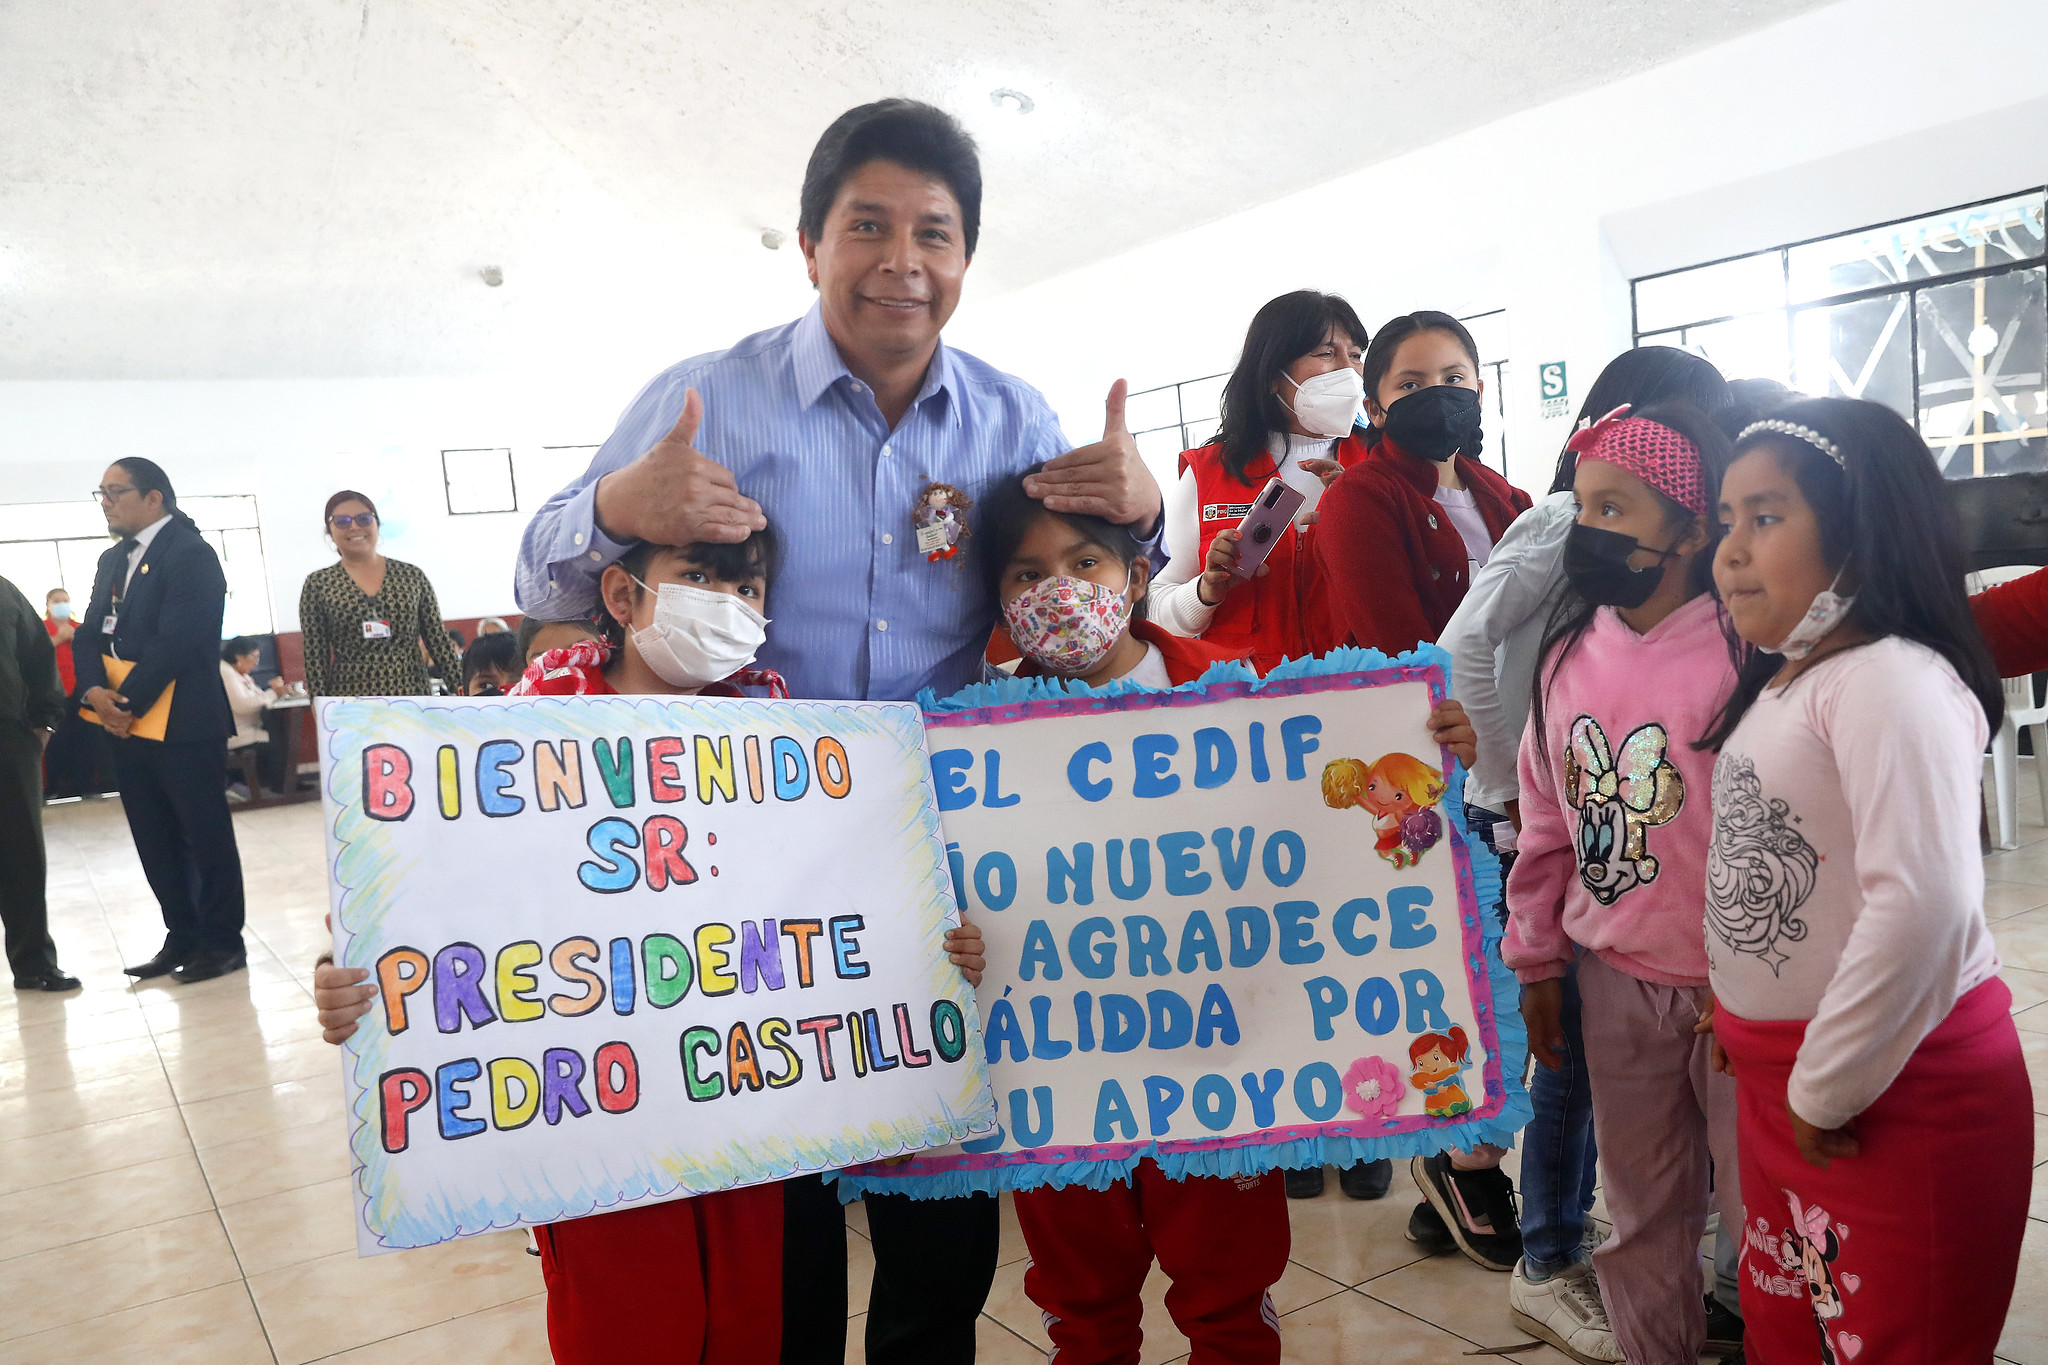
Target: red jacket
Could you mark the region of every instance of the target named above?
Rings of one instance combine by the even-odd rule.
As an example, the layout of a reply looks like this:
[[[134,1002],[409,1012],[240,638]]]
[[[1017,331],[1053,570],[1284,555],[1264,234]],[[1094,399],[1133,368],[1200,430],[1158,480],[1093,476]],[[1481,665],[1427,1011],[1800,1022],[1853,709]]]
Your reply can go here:
[[[507,696],[564,695],[617,695],[603,672],[613,652],[607,640],[584,640],[543,653],[530,664]],[[705,685],[696,695],[714,697],[745,697],[739,685],[766,686],[771,699],[787,699],[788,693],[782,676],[771,670],[742,669],[727,679]]]
[[[1286,658],[1305,657],[1324,650],[1333,633],[1328,589],[1313,552],[1315,526],[1289,529],[1265,560],[1266,575],[1235,586],[1218,606],[1202,639],[1240,655],[1246,654],[1262,675]],[[1279,471],[1271,454],[1262,451],[1240,480],[1232,476],[1224,464],[1220,443],[1182,453],[1181,468],[1195,472],[1200,536],[1196,572],[1205,562],[1216,534],[1241,522],[1258,492]],[[1362,436],[1356,432],[1337,443],[1333,457],[1347,469],[1369,457]]]
[[[1987,642],[2001,677],[2020,677],[2048,669],[2048,568],[1973,595],[1969,600],[1978,625]]]
[[[1321,501],[1316,547],[1331,598],[1332,633],[1316,652],[1347,643],[1377,649],[1390,656],[1436,640],[1469,589],[1469,555],[1459,531],[1434,496],[1438,483],[1436,464],[1401,450],[1383,438],[1362,462],[1346,470]],[[1532,502],[1528,495],[1476,461],[1456,455],[1456,471],[1478,507],[1493,543]]]
[[[1179,636],[1149,621],[1135,621],[1128,632],[1146,644],[1159,646],[1170,684],[1177,686],[1199,677],[1214,663],[1245,658],[1244,652],[1220,647],[1204,639]],[[1030,677],[1047,675],[1035,660],[1025,656],[1014,676]]]

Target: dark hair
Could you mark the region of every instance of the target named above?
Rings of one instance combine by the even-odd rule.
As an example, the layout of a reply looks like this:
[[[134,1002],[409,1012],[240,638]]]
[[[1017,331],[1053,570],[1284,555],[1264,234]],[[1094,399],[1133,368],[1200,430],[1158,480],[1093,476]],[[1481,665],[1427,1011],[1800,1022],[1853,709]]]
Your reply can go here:
[[[1549,761],[1549,746],[1544,724],[1546,695],[1567,660],[1593,624],[1600,608],[1573,589],[1567,579],[1556,593],[1537,657],[1539,676],[1532,691],[1530,724],[1545,762]],[[1700,451],[1704,481],[1710,490],[1716,486],[1729,458],[1729,442],[1712,419],[1692,406],[1670,403],[1644,407],[1630,414],[1668,427],[1692,442]],[[1709,541],[1696,553],[1688,569],[1688,599],[1713,591],[1714,529],[1716,522],[1710,511],[1704,518]],[[1663,512],[1666,530],[1677,531],[1693,520],[1695,515],[1653,485],[1649,485]],[[1572,451],[1574,466],[1579,457]]]
[[[1714,364],[1697,355],[1673,346],[1641,346],[1618,354],[1603,369],[1588,389],[1573,426],[1597,419],[1625,404],[1636,410],[1664,404],[1683,404],[1711,417],[1728,407],[1731,397],[1728,385]],[[1561,449],[1550,490],[1554,494],[1573,488],[1577,454]]]
[[[975,142],[955,118],[930,104],[904,98],[890,98],[855,107],[840,115],[822,134],[808,162],[800,196],[799,230],[815,241],[821,236],[826,218],[845,180],[870,161],[887,161],[945,182],[960,207],[965,254],[971,259],[977,246],[982,194],[981,171]]]
[[[467,647],[462,656],[463,687],[466,692],[478,673],[486,669],[495,669],[516,680],[524,671],[524,659],[514,636],[508,632],[499,632],[488,635],[480,635]]]
[[[1246,468],[1266,452],[1269,434],[1290,428],[1289,412],[1273,387],[1294,362],[1319,347],[1333,327],[1342,329],[1362,349],[1371,341],[1354,310],[1342,296],[1304,289],[1278,296],[1261,307],[1251,320],[1239,358],[1221,393],[1219,429],[1214,439],[1222,448],[1222,464],[1233,478],[1243,481]]]
[[[710,576],[732,582],[758,575],[772,584],[779,556],[779,545],[772,526],[765,526],[739,543],[695,542],[683,547],[668,547],[645,541],[635,543],[615,563],[636,579],[643,580],[655,555],[666,551],[678,555]],[[623,648],[626,627],[600,605],[598,630],[614,651]],[[643,591],[635,585],[636,603]]]
[[[237,636],[223,642],[220,652],[221,658],[224,663],[232,664],[245,654],[261,652],[259,641],[252,637]]]
[[[343,503],[350,501],[360,502],[368,509],[369,513],[381,523],[381,517],[373,501],[366,495],[354,490],[344,489],[332,495],[326,502],[323,514],[323,528],[331,530],[332,518],[337,507]]]
[[[1803,397],[1779,381],[1762,378],[1747,378],[1728,381],[1729,403],[1713,415],[1723,431],[1732,442],[1746,426]]]
[[[114,461],[113,466],[123,469],[140,497],[152,492],[161,493],[163,510],[188,526],[194,526],[190,516],[178,510],[176,495],[166,472],[154,461],[141,457],[124,457]]]
[[[994,488],[981,499],[979,524],[976,529],[981,572],[989,598],[999,600],[999,590],[1005,570],[1034,521],[1040,516],[1054,517],[1076,530],[1127,567],[1140,557],[1148,558],[1145,544],[1126,527],[1089,514],[1054,512],[1024,491],[1024,480],[1045,468],[1040,462]],[[1145,595],[1132,603],[1131,621],[1146,620],[1150,593],[1149,578]]]
[[[1870,400],[1812,397],[1778,409],[1774,417],[1818,431],[1844,454],[1846,469],[1804,441],[1781,433],[1760,432],[1736,443],[1730,462],[1766,447],[1795,481],[1818,519],[1824,560],[1831,567],[1851,566],[1856,580],[1854,604],[1847,618],[1875,640],[1895,636],[1921,644],[1944,657],[1981,704],[1991,730],[1998,729],[2005,711],[2000,679],[1966,597],[1966,564],[1960,523],[1933,455],[1915,429],[1891,408]],[[1719,750],[1784,662],[1736,637],[1728,631],[1739,674],[1735,691],[1698,747]],[[1710,499],[1718,504],[1721,478],[1710,481]],[[1865,717],[1863,723],[1888,724],[1884,717]]]
[[[1364,391],[1367,400],[1378,404],[1377,386],[1389,372],[1401,344],[1410,337],[1425,331],[1441,331],[1456,340],[1477,369],[1480,364],[1478,349],[1468,329],[1454,315],[1434,310],[1421,310],[1414,313],[1398,316],[1383,325],[1368,347],[1363,364]],[[1378,427],[1369,427],[1366,437],[1368,445],[1376,446],[1384,436]],[[1462,452],[1475,459],[1478,451]]]

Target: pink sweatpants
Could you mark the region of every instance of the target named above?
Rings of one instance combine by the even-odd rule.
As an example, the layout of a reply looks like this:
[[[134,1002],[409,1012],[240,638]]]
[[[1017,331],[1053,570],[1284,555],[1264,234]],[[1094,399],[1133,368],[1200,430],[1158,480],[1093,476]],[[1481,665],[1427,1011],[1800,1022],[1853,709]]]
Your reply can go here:
[[[1612,1327],[1630,1365],[1695,1365],[1706,1336],[1700,1245],[1712,1201],[1731,1230],[1741,1225],[1734,1080],[1711,1069],[1711,1037],[1693,1032],[1712,995],[1706,987],[1687,988],[1642,981],[1585,952],[1579,959],[1582,1024],[1605,1200],[1614,1233],[1593,1258]]]

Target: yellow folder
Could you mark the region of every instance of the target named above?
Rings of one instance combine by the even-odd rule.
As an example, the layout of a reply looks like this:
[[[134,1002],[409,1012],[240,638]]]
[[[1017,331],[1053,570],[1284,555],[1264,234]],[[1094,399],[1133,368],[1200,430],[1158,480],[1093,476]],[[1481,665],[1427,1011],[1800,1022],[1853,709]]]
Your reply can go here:
[[[137,718],[128,733],[129,737],[160,741],[164,740],[175,682],[166,685],[154,705],[143,715]],[[133,661],[125,661],[103,653],[102,658],[107,687],[117,692],[135,665]],[[94,725],[103,724],[96,710],[90,706],[82,706],[79,714]]]

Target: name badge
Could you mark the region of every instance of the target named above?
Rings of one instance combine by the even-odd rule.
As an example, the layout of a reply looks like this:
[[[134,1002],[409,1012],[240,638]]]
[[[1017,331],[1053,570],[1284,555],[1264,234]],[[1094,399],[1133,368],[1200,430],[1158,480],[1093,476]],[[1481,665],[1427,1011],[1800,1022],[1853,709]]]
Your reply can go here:
[[[362,624],[362,633],[365,640],[389,639],[392,635],[391,627],[388,621],[382,620],[365,620]]]
[[[103,618],[102,634],[111,636],[116,632],[118,619],[116,614],[109,614]]]

